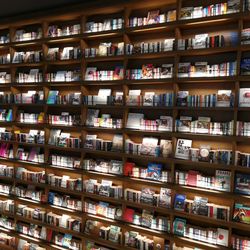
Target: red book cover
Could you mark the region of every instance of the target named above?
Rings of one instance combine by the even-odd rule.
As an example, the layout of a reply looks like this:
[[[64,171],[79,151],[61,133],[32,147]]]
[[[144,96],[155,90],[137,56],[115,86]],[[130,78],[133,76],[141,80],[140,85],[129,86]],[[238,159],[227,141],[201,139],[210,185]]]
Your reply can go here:
[[[197,186],[197,177],[199,173],[200,172],[190,170],[189,172],[188,170],[187,185],[193,186]]]
[[[50,242],[52,241],[53,231],[51,229],[47,229],[47,241]]]
[[[135,167],[135,163],[127,162],[124,164],[124,175],[127,176],[132,176],[132,172],[134,167]]]
[[[123,220],[127,222],[133,223],[134,215],[135,211],[133,209],[127,208],[126,208],[124,213],[123,216]]]

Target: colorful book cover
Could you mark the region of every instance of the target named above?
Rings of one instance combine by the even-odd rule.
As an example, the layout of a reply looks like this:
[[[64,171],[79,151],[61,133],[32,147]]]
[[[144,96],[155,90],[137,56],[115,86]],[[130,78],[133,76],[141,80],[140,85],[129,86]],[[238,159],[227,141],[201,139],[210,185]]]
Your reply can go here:
[[[130,223],[133,223],[135,211],[134,209],[126,208],[125,209],[123,216],[123,220]]]
[[[127,176],[132,176],[133,168],[135,167],[135,163],[127,162],[124,164],[124,175]]]
[[[249,174],[245,174],[237,173],[235,179],[235,192],[242,194],[250,195],[250,176]]]
[[[220,170],[216,170],[215,181],[215,189],[225,191],[230,191],[231,174],[231,172],[229,171]]]
[[[162,164],[158,163],[148,163],[147,174],[147,178],[155,180],[160,180],[162,172]]]
[[[56,104],[56,102],[59,91],[55,90],[50,90],[48,96],[47,100],[47,104]]]
[[[181,236],[184,236],[184,233],[186,225],[186,221],[185,219],[177,218],[174,220],[173,231],[174,229],[174,234]]]
[[[242,204],[236,203],[235,204],[233,216],[233,221],[234,221],[242,223],[250,224],[250,206]]]
[[[180,211],[184,211],[185,207],[185,205],[186,195],[180,194],[176,194],[174,204],[174,209]]]

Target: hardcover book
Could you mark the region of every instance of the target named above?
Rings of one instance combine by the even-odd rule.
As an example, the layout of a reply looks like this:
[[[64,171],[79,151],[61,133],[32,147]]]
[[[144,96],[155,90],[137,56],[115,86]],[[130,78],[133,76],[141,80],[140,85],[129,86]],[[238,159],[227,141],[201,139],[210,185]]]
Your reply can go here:
[[[235,203],[235,205],[233,215],[233,221],[239,222],[240,223],[250,224],[250,206],[248,205],[237,203]]]
[[[239,107],[250,107],[250,88],[240,88],[239,91]]]

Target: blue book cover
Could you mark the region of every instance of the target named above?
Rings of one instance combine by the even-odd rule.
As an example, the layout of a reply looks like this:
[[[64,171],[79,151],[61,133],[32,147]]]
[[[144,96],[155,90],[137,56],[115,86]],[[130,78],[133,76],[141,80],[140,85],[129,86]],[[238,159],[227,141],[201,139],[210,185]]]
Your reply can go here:
[[[174,209],[180,211],[184,211],[185,207],[185,205],[186,195],[178,194],[176,194],[174,204]]]
[[[245,58],[241,60],[240,69],[241,67],[241,74],[244,75],[250,75],[250,58]]]
[[[250,195],[250,175],[248,174],[243,174],[237,173],[235,179],[235,192],[242,194]]]
[[[48,95],[47,102],[47,104],[56,104],[57,94],[58,96],[59,91],[55,90],[51,90]]]
[[[71,245],[72,235],[68,234],[65,234],[62,241],[62,246],[69,248],[70,248]]]
[[[156,163],[149,163],[148,166],[147,173],[147,177],[154,180],[160,180],[162,171],[162,164]]]
[[[48,202],[49,204],[53,204],[54,200],[55,193],[51,192],[49,192],[48,197]]]

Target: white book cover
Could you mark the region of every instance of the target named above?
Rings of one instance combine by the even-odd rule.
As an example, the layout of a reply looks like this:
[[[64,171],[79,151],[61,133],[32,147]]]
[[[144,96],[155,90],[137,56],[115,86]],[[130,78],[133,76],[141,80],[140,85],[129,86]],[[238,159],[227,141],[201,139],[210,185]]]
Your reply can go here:
[[[250,88],[240,88],[239,93],[239,107],[250,107]]]
[[[217,244],[222,246],[226,246],[227,248],[228,244],[228,240],[229,234],[228,230],[220,228],[218,228],[217,231]]]
[[[195,35],[195,37],[193,41],[193,48],[195,49],[199,49],[206,48],[206,43],[208,36],[208,34],[197,34],[199,35]]]
[[[127,126],[125,127],[132,129],[140,129],[141,120],[144,119],[144,114],[138,113],[129,113],[128,115]]]
[[[217,98],[216,105],[218,107],[230,107],[231,96],[232,92],[231,90],[218,90],[217,94]]]
[[[97,70],[97,68],[95,67],[88,67],[86,70],[85,76],[85,80],[88,81],[93,81],[94,80],[94,76]]]
[[[176,147],[175,156],[175,157],[180,159],[184,159],[188,160],[190,156],[190,151],[189,153],[191,146],[192,148],[192,140],[182,139],[178,139]]]
[[[75,48],[73,47],[64,47],[62,53],[61,58],[62,60],[66,60],[70,58],[69,56],[70,54],[70,50],[73,50]]]
[[[141,90],[129,90],[129,91],[128,95],[131,96],[137,96],[141,94]]]
[[[65,81],[65,76],[67,72],[65,71],[57,71],[56,73],[55,82],[58,82]]]
[[[153,106],[153,101],[155,93],[156,92],[145,92],[143,101],[143,105],[146,106]]]

